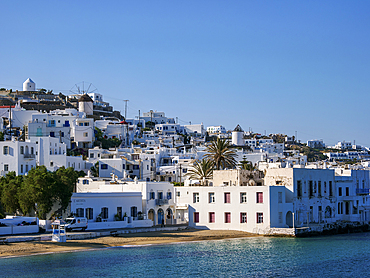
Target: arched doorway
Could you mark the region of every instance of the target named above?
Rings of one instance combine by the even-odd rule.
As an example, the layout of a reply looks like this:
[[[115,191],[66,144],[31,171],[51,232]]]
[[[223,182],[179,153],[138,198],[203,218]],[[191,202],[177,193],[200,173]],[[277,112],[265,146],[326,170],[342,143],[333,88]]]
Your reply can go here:
[[[286,215],[286,226],[287,224],[289,228],[293,228],[293,215],[291,211],[288,211]]]
[[[169,207],[166,211],[166,224],[169,225],[173,224],[172,221],[173,217],[173,213],[171,209]]]
[[[160,225],[164,224],[164,211],[161,209],[159,209],[157,213],[158,215],[158,223],[156,224]]]
[[[153,209],[150,209],[148,213],[148,219],[152,220],[153,221],[153,225],[155,225],[155,213]]]
[[[330,206],[327,206],[325,210],[325,218],[331,218],[332,216],[331,217],[332,211],[332,210]]]

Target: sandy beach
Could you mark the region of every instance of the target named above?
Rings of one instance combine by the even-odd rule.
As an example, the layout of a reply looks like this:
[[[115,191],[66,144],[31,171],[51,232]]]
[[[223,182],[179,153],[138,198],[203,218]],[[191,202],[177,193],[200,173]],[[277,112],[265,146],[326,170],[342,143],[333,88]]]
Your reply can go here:
[[[254,234],[239,231],[225,230],[201,230],[189,229],[191,230],[153,232],[129,234],[125,234],[115,237],[110,236],[91,239],[79,240],[70,240],[65,243],[60,243],[48,241],[39,241],[25,242],[11,243],[0,245],[0,257],[19,256],[58,252],[69,252],[73,251],[112,247],[116,246],[139,245],[146,245],[165,244],[179,242],[181,242],[227,239],[235,238],[252,237],[259,236]]]

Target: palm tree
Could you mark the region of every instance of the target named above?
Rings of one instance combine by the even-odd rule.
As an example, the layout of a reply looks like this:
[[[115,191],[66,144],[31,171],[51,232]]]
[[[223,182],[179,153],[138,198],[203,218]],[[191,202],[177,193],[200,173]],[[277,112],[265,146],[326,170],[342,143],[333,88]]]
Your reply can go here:
[[[202,181],[202,185],[204,185],[205,180],[210,179],[213,177],[213,163],[211,160],[203,158],[201,161],[198,160],[194,163],[193,168],[190,169],[186,175],[187,176],[191,179],[200,180]]]
[[[205,154],[205,157],[212,160],[215,166],[215,169],[235,168],[236,164],[237,163],[235,158],[237,155],[235,149],[231,149],[231,144],[225,139],[216,138],[218,139],[216,141],[212,141],[210,145],[208,145],[206,151],[209,153]]]

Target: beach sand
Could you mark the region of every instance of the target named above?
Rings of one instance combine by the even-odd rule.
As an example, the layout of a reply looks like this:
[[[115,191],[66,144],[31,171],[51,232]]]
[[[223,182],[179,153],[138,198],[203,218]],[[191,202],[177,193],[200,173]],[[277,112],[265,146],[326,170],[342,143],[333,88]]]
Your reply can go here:
[[[124,234],[116,237],[109,236],[82,240],[70,240],[64,243],[53,242],[49,241],[36,241],[11,243],[0,245],[0,257],[19,256],[39,254],[61,252],[68,252],[80,250],[86,250],[118,246],[137,245],[146,245],[165,244],[179,242],[181,242],[227,239],[235,238],[252,237],[259,236],[254,234],[239,231],[225,230],[204,230],[188,229],[190,230],[174,231],[148,232],[146,233]]]

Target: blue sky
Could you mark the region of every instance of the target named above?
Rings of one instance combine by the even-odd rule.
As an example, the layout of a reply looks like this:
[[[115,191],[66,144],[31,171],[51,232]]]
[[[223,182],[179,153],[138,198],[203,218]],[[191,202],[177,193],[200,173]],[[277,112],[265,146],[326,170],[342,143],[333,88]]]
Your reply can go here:
[[[370,1],[364,1],[6,1],[1,1],[0,46],[0,87],[21,89],[22,84],[29,76],[36,84],[37,88],[44,88],[67,94],[77,82],[92,83],[114,108],[124,113],[124,99],[128,99],[128,118],[150,110],[164,111],[168,117],[179,117],[179,124],[203,122],[205,126],[222,125],[231,130],[239,123],[243,129],[263,133],[284,133],[293,136],[297,130],[299,140],[323,139],[325,143],[332,144],[344,140],[370,146],[368,114],[370,79]]]

